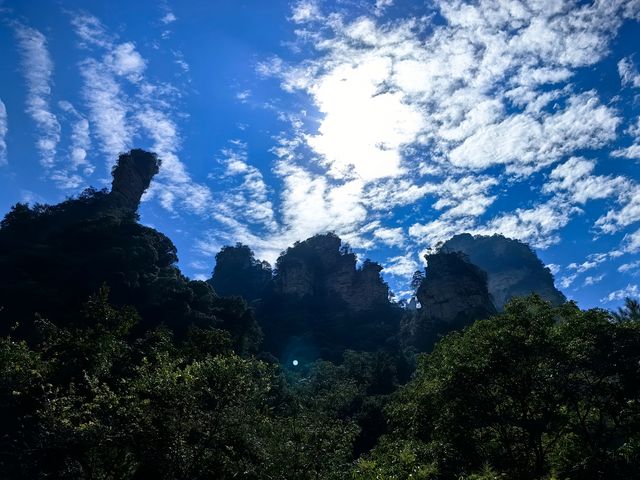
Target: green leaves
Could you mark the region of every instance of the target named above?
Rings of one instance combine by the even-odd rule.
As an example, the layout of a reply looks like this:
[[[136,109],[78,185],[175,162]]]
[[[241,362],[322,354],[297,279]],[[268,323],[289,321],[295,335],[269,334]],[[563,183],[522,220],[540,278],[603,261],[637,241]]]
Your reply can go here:
[[[556,474],[559,478],[625,478],[637,465],[638,404],[640,379],[640,325],[636,322],[613,323],[608,312],[596,309],[583,312],[571,303],[555,308],[535,296],[511,300],[503,314],[475,323],[462,333],[449,335],[439,343],[432,354],[421,358],[414,380],[401,390],[387,410],[395,430],[394,438],[399,442],[420,442],[428,448],[421,463],[438,465],[439,478],[455,478],[482,471],[484,467],[512,479],[541,478]],[[472,478],[492,478],[484,474]]]

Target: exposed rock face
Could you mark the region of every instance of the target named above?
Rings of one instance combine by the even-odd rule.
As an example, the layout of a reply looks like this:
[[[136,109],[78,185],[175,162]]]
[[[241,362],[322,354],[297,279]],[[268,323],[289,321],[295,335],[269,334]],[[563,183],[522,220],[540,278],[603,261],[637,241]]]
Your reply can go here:
[[[240,295],[251,302],[264,335],[263,348],[284,361],[310,361],[320,358],[338,360],[346,349],[372,351],[396,345],[399,323],[403,310],[389,300],[389,289],[380,276],[381,267],[377,264],[367,261],[358,269],[356,256],[342,245],[339,237],[331,233],[312,237],[289,248],[278,258],[273,274],[266,263],[256,260],[247,246],[224,247],[218,255],[213,277],[209,282],[219,292],[225,295]]]
[[[120,155],[117,165],[113,169],[112,174],[113,178],[112,185],[112,189],[109,195],[109,202],[120,208],[123,208],[134,212],[138,209],[141,197],[149,186],[153,177],[159,172],[160,162],[156,154],[137,149],[133,149],[128,153]]]
[[[413,299],[406,310],[401,323],[400,339],[403,344],[424,352],[429,352],[441,336],[471,324],[477,320],[487,318],[496,313],[487,285],[487,277],[484,271],[469,262],[467,257],[462,253],[440,251],[425,257],[428,263],[424,276],[416,292],[417,302]]]
[[[301,298],[309,296],[326,296],[340,298],[354,312],[369,310],[380,304],[388,302],[389,289],[380,276],[381,266],[366,260],[361,269],[356,269],[356,255],[341,248],[341,239],[333,234],[315,236],[302,242],[297,243],[286,251],[278,260],[274,284],[276,294]]]
[[[469,234],[461,234],[453,237],[442,245],[441,250],[445,252],[458,251],[465,253],[471,262],[486,272],[488,276],[488,288],[496,308],[500,312],[508,300],[515,296],[522,296],[536,293],[556,306],[567,300],[562,293],[555,288],[553,276],[540,260],[530,247],[523,243],[500,235],[486,236],[473,236]]]
[[[470,263],[464,256],[457,253],[450,253],[441,252],[426,256],[428,264],[425,277],[417,292],[417,297],[424,315],[432,322],[439,325],[445,325],[449,327],[465,324],[469,324],[478,319],[486,318],[496,312],[488,290],[486,274],[476,266]]]

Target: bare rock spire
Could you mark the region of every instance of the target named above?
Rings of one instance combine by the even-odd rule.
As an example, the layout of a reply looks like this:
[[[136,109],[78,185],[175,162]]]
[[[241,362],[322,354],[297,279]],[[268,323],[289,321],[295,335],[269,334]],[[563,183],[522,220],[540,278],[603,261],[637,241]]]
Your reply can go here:
[[[112,171],[113,180],[111,193],[109,194],[111,202],[118,207],[136,212],[143,194],[149,186],[152,179],[159,171],[160,161],[155,153],[151,153],[140,149],[133,149],[128,153],[124,153],[120,155],[117,163],[114,167]]]

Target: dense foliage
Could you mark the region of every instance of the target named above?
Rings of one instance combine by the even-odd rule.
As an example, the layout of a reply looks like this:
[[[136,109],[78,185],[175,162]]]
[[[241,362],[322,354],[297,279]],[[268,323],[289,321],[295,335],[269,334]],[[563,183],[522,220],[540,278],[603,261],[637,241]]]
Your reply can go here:
[[[84,326],[58,327],[43,319],[37,323],[43,338],[33,347],[7,336],[0,343],[0,416],[0,469],[3,478],[168,478],[339,478],[349,467],[352,441],[359,430],[354,422],[338,414],[362,393],[342,368],[319,365],[310,367],[308,381],[302,389],[294,380],[287,385],[282,370],[251,358],[243,358],[232,352],[229,335],[221,330],[192,328],[183,340],[177,341],[167,328],[158,327],[139,337],[130,334],[139,317],[132,309],[114,309],[107,301],[107,289],[103,289],[86,304]]]
[[[359,478],[423,478],[592,479],[637,478],[640,461],[640,322],[630,309],[621,311],[614,322],[610,313],[600,310],[581,311],[572,303],[555,308],[535,296],[510,301],[503,314],[477,322],[463,332],[451,334],[441,341],[430,355],[422,356],[414,379],[397,393],[387,412],[393,427],[393,433],[384,437],[374,451],[358,464]]]

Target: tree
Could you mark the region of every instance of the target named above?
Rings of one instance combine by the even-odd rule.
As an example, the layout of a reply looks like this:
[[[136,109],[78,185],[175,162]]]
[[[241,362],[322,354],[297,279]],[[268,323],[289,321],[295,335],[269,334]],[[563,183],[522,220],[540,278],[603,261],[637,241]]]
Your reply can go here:
[[[624,306],[619,308],[617,312],[613,313],[615,320],[619,322],[630,321],[640,321],[640,303],[638,300],[626,297]]]
[[[453,333],[441,340],[430,355],[422,357],[414,379],[398,393],[387,411],[395,430],[370,457],[379,468],[385,470],[385,444],[420,453],[416,465],[436,469],[439,478],[459,478],[480,472],[487,467],[509,479],[541,479],[553,474],[561,478],[629,478],[638,464],[638,385],[640,381],[640,340],[637,322],[611,323],[609,313],[598,309],[582,312],[573,303],[554,308],[536,296],[511,300],[503,314],[477,322],[460,333]]]

